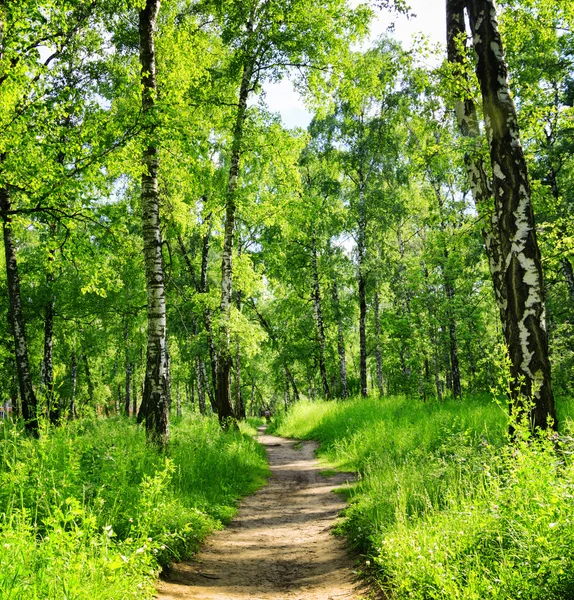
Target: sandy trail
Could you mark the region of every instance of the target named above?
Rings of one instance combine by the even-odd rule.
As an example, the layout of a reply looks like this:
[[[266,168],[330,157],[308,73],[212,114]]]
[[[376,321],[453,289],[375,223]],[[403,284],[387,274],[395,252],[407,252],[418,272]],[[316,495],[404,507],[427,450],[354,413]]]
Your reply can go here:
[[[268,485],[242,502],[239,512],[228,528],[213,534],[193,561],[176,565],[160,584],[158,600],[357,600],[363,596],[352,571],[353,562],[349,557],[342,541],[330,533],[338,514],[345,506],[344,499],[331,491],[346,482],[351,476],[342,473],[328,478],[320,474],[321,468],[314,455],[317,445],[314,441],[296,445],[293,440],[266,435],[261,427],[259,440],[266,447],[272,473]]]

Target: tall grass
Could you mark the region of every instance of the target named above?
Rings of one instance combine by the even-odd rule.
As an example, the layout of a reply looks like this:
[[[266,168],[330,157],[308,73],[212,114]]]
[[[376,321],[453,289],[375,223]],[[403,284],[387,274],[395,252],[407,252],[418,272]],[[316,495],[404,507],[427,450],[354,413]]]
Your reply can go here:
[[[486,396],[436,404],[425,404],[405,398],[356,399],[340,403],[299,403],[274,426],[281,435],[320,440],[320,452],[340,468],[359,472],[360,482],[351,492],[350,505],[340,529],[361,550],[382,587],[394,598],[423,600],[534,599],[574,598],[574,467],[572,459],[574,444],[568,434],[570,405],[564,403],[560,409],[565,429],[560,437],[533,439],[523,430],[518,441],[508,445],[506,435],[507,419],[504,412]]]
[[[29,439],[17,428],[6,423],[0,424],[0,595],[1,599],[108,600],[152,597],[154,582],[160,566],[193,553],[207,533],[219,527],[232,516],[238,498],[253,491],[265,481],[267,467],[263,451],[249,436],[239,433],[222,433],[215,419],[190,416],[176,422],[172,429],[172,442],[167,455],[160,455],[146,447],[144,432],[127,419],[81,420],[43,434],[39,440]]]

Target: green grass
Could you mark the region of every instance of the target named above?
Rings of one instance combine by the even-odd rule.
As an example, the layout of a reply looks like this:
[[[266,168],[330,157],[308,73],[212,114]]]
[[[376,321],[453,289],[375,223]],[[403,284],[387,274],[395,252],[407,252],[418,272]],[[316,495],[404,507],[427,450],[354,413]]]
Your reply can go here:
[[[560,439],[533,439],[525,433],[513,446],[506,442],[506,413],[486,396],[429,405],[408,398],[356,399],[344,402],[298,403],[272,426],[279,435],[321,441],[319,453],[340,469],[358,471],[361,480],[351,491],[350,505],[340,529],[364,555],[366,562],[380,584],[392,598],[426,600],[512,600],[522,598],[545,600],[574,598],[574,443],[569,434],[572,403],[562,403],[559,412],[564,427]]]
[[[19,429],[7,424],[0,425],[0,597],[4,600],[118,600],[153,598],[153,588],[160,566],[191,555],[209,532],[221,527],[234,513],[237,500],[262,485],[268,473],[264,452],[248,434],[221,431],[215,419],[191,416],[177,420],[172,427],[172,440],[167,456],[162,456],[146,448],[144,431],[126,418],[82,420],[43,434],[39,440],[28,439]]]

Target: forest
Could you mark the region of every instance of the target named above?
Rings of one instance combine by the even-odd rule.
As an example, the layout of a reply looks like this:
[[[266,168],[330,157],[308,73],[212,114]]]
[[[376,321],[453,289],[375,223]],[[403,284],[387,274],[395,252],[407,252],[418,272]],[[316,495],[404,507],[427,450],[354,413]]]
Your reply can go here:
[[[438,45],[419,34],[408,48],[393,33],[393,20],[412,11],[404,0],[0,0],[0,211],[4,250],[0,261],[0,417],[0,599],[113,600],[154,598],[159,571],[194,555],[206,537],[230,523],[240,500],[265,485],[270,475],[266,453],[255,437],[266,413],[270,434],[320,442],[318,456],[336,470],[357,473],[357,482],[344,492],[349,505],[335,529],[356,555],[358,573],[390,599],[574,599],[574,207],[574,0],[440,0],[435,9],[446,22],[446,39]],[[309,127],[288,127],[266,102],[269,85],[290,81],[312,116]],[[374,21],[385,22],[385,34],[371,35]]]

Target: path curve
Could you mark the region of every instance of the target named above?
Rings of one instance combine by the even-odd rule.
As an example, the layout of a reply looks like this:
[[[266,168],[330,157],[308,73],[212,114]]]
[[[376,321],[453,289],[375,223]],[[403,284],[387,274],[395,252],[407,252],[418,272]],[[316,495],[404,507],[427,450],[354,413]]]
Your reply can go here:
[[[266,447],[272,475],[267,486],[243,501],[237,516],[226,529],[213,534],[193,561],[175,565],[160,584],[158,600],[359,600],[363,593],[353,573],[353,562],[346,552],[344,542],[330,533],[338,514],[346,505],[341,495],[331,492],[353,477],[343,473],[328,477],[321,475],[321,468],[314,456],[317,446],[315,442],[296,443],[290,440],[265,434],[261,427],[259,441]]]

